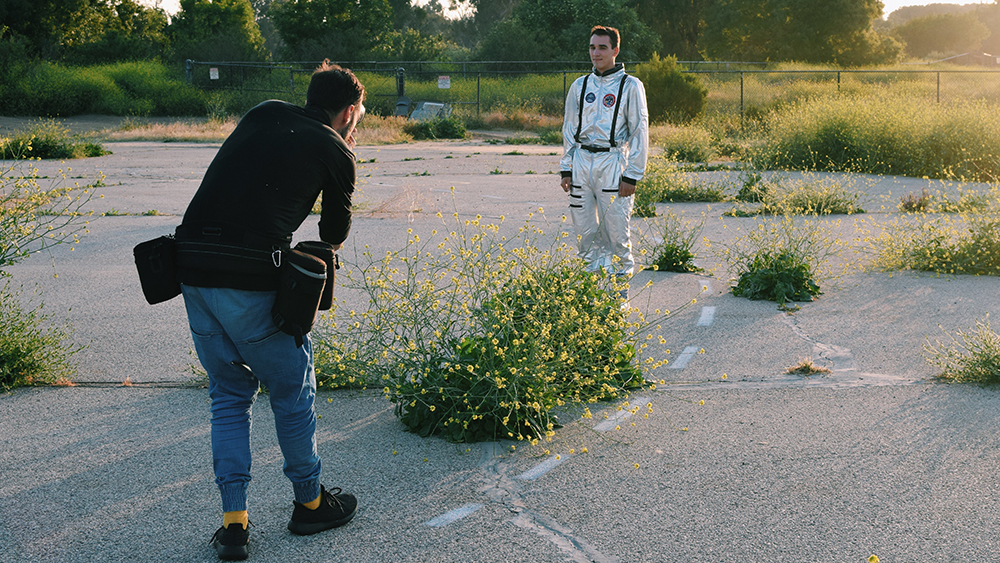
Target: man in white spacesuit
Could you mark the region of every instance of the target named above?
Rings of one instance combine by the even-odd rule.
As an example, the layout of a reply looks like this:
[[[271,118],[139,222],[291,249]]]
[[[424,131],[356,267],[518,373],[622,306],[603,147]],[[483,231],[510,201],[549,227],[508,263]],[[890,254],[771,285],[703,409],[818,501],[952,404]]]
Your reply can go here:
[[[579,255],[587,262],[588,271],[601,271],[626,278],[634,272],[634,263],[630,241],[630,221],[636,184],[644,176],[648,153],[648,111],[643,83],[637,78],[626,74],[623,65],[614,61],[619,52],[619,31],[613,27],[596,26],[591,30],[590,49],[593,72],[574,81],[567,94],[563,127],[564,153],[560,163],[562,189],[570,194],[570,210],[578,240]],[[627,299],[627,290],[622,290],[622,296]]]

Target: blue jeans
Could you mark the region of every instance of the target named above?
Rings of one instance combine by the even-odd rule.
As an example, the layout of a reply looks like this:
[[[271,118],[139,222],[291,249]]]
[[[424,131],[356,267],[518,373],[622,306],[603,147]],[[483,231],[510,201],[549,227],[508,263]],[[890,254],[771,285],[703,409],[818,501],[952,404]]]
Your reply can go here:
[[[314,405],[316,389],[311,343],[307,337],[301,347],[296,347],[295,338],[278,330],[272,321],[270,312],[275,299],[276,292],[186,286],[182,289],[195,348],[201,362],[208,374],[211,403],[211,434],[214,469],[224,511],[246,510],[251,466],[250,436],[252,407],[261,383],[267,388],[274,417],[277,437],[284,459],[284,473],[292,482],[296,502],[307,503],[319,497],[321,465],[315,439],[316,417]]]

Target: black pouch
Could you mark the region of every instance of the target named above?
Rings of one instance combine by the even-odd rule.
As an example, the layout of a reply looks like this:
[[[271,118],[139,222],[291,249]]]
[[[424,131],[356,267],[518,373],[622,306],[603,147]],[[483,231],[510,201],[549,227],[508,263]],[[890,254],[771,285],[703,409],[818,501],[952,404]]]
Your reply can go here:
[[[339,268],[339,264],[332,244],[320,241],[305,241],[297,244],[294,249],[303,252],[312,255],[324,261],[326,265],[326,282],[320,302],[319,306],[319,310],[328,310],[331,308],[334,291],[335,279],[335,270]]]
[[[301,346],[302,338],[310,332],[317,315],[327,276],[326,263],[319,258],[298,250],[292,249],[282,252],[283,257],[276,299],[271,311],[273,323],[283,332],[296,337],[297,344]]]
[[[173,236],[165,235],[152,240],[143,242],[135,246],[133,250],[134,258],[144,296],[149,304],[155,304],[169,300],[181,293],[180,285],[177,280],[176,257],[176,242]]]

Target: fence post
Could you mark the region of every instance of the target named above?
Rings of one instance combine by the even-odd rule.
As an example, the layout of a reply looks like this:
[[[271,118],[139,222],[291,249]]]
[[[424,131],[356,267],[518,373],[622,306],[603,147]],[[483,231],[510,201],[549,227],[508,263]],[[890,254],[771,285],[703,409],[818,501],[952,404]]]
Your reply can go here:
[[[941,73],[939,72],[941,71],[937,72],[937,103],[940,104],[940,79]]]
[[[841,72],[837,70],[837,90],[838,94],[840,93],[841,89]]]
[[[405,69],[401,67],[397,69],[396,75],[397,85],[397,96],[401,98],[405,96]]]
[[[744,106],[744,72],[740,70],[740,108],[741,128],[743,128],[745,123]]]
[[[477,117],[479,117],[481,112],[481,73],[477,73]]]
[[[188,58],[185,62],[186,78],[188,83],[193,83],[193,71],[194,61]]]
[[[564,101],[566,99],[567,91],[567,72],[563,70],[563,93],[562,97]]]
[[[289,66],[289,71],[290,87],[289,92],[290,94],[294,94],[294,70],[292,66]]]

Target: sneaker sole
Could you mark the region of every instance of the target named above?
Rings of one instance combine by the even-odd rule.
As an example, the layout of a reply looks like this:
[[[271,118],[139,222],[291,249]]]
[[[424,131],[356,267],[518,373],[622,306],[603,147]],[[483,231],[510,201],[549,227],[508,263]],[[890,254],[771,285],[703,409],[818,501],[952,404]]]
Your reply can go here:
[[[223,560],[244,560],[248,558],[248,551],[247,546],[226,546],[217,541],[213,541],[213,547],[215,548],[219,558]]]
[[[306,523],[290,521],[287,527],[290,532],[297,535],[310,535],[345,525],[351,521],[357,512],[357,506],[353,511],[339,520],[310,523]]]

